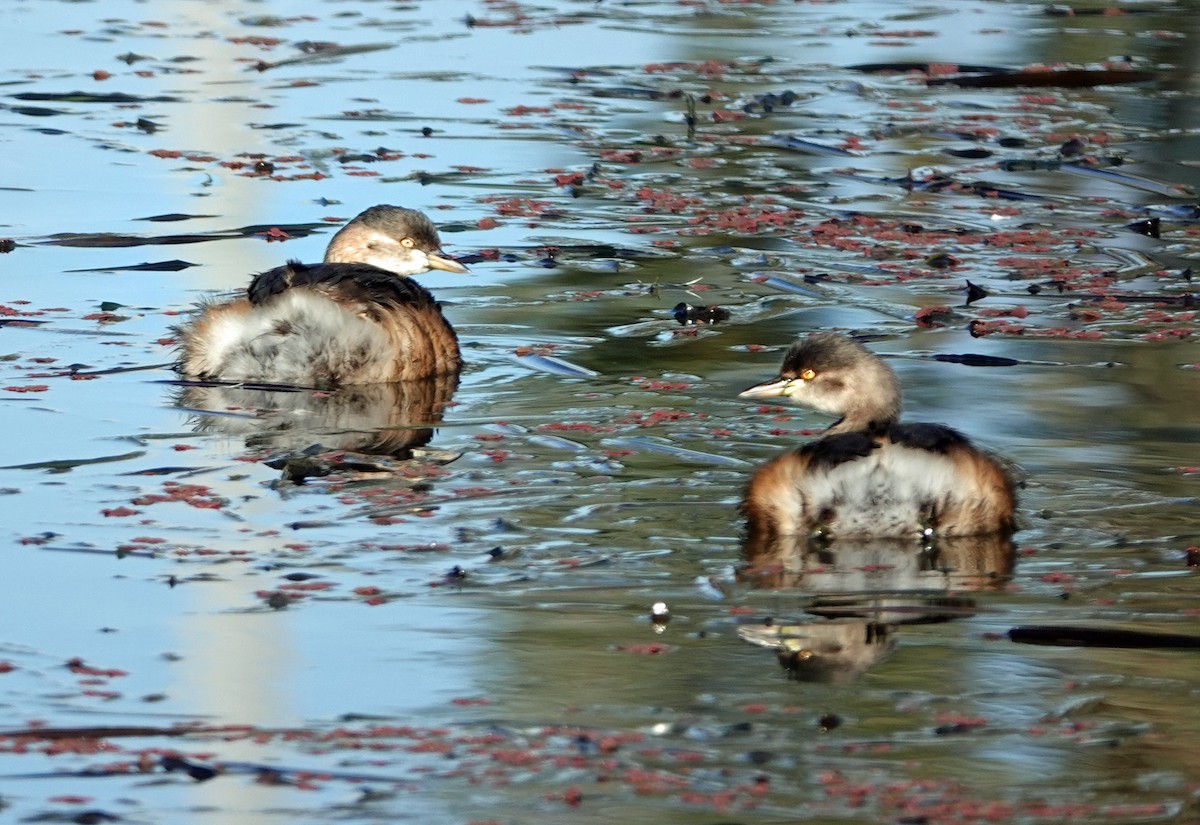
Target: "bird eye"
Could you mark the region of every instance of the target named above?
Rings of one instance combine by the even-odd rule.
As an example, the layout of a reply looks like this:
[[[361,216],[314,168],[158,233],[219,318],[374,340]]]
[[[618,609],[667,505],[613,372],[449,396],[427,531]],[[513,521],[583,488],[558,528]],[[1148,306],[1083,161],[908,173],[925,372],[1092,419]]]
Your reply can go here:
[[[816,373],[812,368],[807,368],[800,373],[800,378],[805,381],[810,381],[816,377]]]
[[[415,245],[415,241],[409,237],[405,237],[400,240],[400,245],[406,248],[412,249]]]

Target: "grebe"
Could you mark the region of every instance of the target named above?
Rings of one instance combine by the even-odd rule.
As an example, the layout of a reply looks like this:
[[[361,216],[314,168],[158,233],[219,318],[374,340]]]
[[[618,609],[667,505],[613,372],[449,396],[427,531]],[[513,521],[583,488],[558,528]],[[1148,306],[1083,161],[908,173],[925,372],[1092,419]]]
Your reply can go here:
[[[294,261],[254,276],[244,297],[204,307],[199,317],[180,329],[182,356],[178,368],[184,375],[195,378],[322,387],[402,381],[458,373],[462,364],[456,335],[431,293],[408,276],[432,269],[466,273],[467,267],[441,254],[437,230],[427,216],[416,210],[378,204],[359,214],[332,237],[322,263],[310,265]]]
[[[785,397],[820,411],[840,416],[818,440],[781,454],[758,469],[751,478],[742,505],[751,541],[777,535],[916,538],[1011,533],[1014,526],[1015,484],[999,461],[974,447],[961,433],[942,425],[925,423],[900,424],[901,398],[899,383],[891,368],[856,341],[838,334],[816,333],[795,343],[786,355],[779,376],[741,392],[740,398]]]

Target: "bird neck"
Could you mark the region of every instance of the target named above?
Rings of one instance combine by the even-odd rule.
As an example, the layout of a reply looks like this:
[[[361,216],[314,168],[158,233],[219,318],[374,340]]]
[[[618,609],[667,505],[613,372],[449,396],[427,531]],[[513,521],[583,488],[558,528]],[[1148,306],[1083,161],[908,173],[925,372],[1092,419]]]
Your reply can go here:
[[[858,432],[881,433],[899,421],[902,405],[900,384],[897,377],[890,367],[877,358],[873,358],[852,371],[850,378],[846,380],[844,390],[837,398],[837,405],[824,408],[829,412],[840,413],[841,417],[828,428],[827,434]]]
[[[875,434],[886,432],[890,427],[898,422],[901,411],[900,397],[893,396],[878,399],[873,403],[864,403],[844,410],[842,416],[826,430],[826,434],[832,434],[854,432],[867,432]]]

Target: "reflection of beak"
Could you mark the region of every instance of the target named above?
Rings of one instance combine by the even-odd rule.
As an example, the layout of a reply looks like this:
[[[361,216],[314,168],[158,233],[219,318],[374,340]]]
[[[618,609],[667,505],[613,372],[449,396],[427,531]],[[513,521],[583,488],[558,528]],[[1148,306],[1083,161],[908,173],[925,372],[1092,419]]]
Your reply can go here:
[[[793,379],[778,377],[751,387],[739,393],[739,397],[746,398],[761,398],[776,397],[788,394]]]
[[[470,272],[467,267],[455,260],[439,254],[432,253],[428,253],[427,258],[428,266],[432,269],[437,269],[451,272],[462,273]]]

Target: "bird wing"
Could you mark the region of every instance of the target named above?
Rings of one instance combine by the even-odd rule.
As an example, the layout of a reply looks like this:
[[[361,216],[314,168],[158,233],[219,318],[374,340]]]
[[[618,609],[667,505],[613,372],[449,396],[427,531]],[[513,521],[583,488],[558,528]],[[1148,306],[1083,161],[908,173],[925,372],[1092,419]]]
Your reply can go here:
[[[346,263],[309,265],[296,261],[290,261],[285,265],[256,275],[246,291],[252,305],[263,305],[288,289],[305,288],[312,289],[340,303],[391,306],[436,307],[437,303],[431,293],[411,278],[400,276],[369,264]]]

